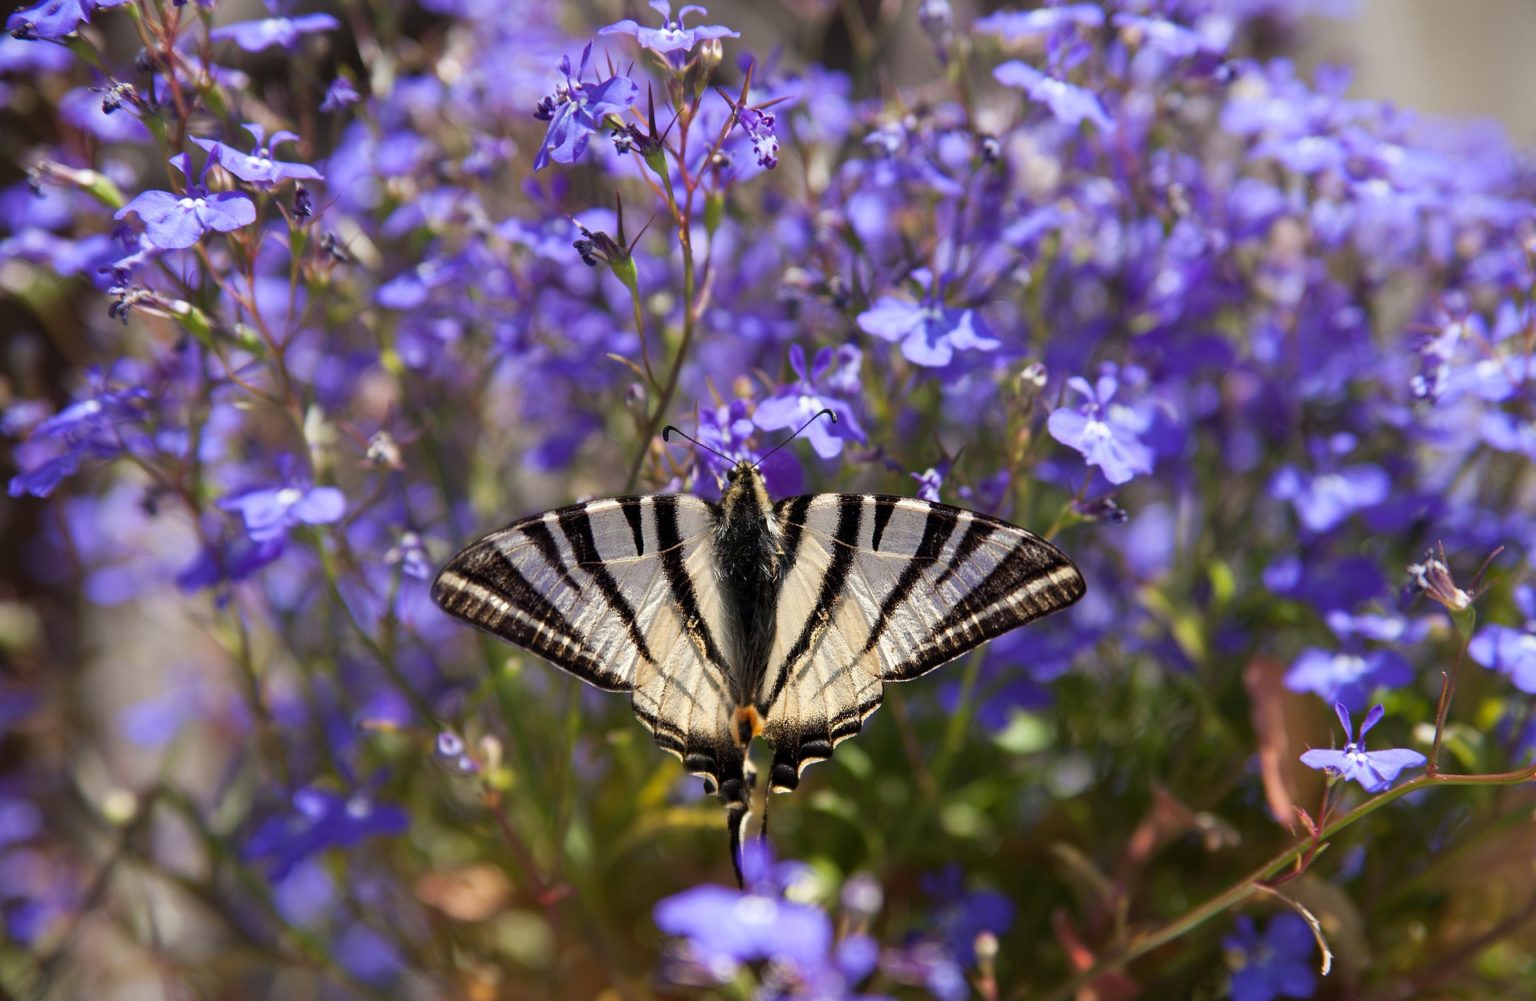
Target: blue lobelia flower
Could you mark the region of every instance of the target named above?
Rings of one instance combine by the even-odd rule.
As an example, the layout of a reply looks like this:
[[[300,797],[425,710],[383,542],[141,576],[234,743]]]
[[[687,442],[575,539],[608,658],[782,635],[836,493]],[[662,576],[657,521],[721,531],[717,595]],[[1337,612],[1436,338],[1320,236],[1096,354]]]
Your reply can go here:
[[[788,962],[801,972],[817,971],[826,964],[833,939],[831,921],[821,909],[785,899],[782,893],[805,869],[792,863],[774,863],[770,848],[760,840],[743,846],[742,873],[747,888],[740,891],[716,885],[702,885],[661,900],[654,909],[655,922],[665,933],[686,939],[693,956],[713,971],[725,972],[737,964],[761,960]]]
[[[1302,524],[1312,532],[1322,533],[1331,530],[1357,512],[1379,505],[1390,496],[1391,480],[1386,471],[1374,464],[1365,463],[1344,467],[1310,475],[1289,464],[1282,466],[1271,481],[1269,493],[1277,499],[1290,501]]]
[[[182,171],[186,179],[186,192],[180,195],[169,191],[153,190],[142,192],[115,213],[114,218],[122,219],[135,214],[144,225],[146,236],[154,246],[167,250],[184,249],[195,245],[207,231],[229,232],[251,224],[256,219],[255,204],[245,195],[234,192],[210,193],[203,183],[209,170],[218,160],[218,153],[211,154],[198,180],[193,181],[188,154],[182,153],[171,158],[170,162]]]
[[[903,355],[914,364],[932,367],[948,366],[957,350],[992,351],[1001,345],[975,310],[947,307],[930,297],[921,303],[885,294],[855,319],[863,331],[887,341],[901,344]]]
[[[797,382],[779,388],[777,392],[759,403],[752,416],[753,423],[762,430],[798,428],[824,408],[832,409],[839,417],[836,423],[826,420],[815,420],[806,427],[805,434],[815,452],[825,460],[840,455],[845,441],[865,442],[866,438],[849,404],[825,391],[823,381],[832,365],[834,354],[831,348],[823,348],[818,351],[808,373],[803,350],[797,343],[789,348],[790,365],[799,378]]]
[[[1369,711],[1362,723],[1357,737],[1340,750],[1312,749],[1301,755],[1300,760],[1309,767],[1336,772],[1346,780],[1358,781],[1370,794],[1385,791],[1404,769],[1423,766],[1427,760],[1420,752],[1404,749],[1391,749],[1367,752],[1364,741],[1365,735],[1384,715],[1384,707],[1378,704]],[[1342,703],[1335,703],[1335,710],[1348,738],[1353,730],[1349,711]]]
[[[969,891],[965,889],[963,871],[959,865],[951,864],[934,873],[926,874],[920,878],[923,890],[936,904],[931,920],[932,931],[947,947],[951,955],[965,968],[975,965],[975,942],[978,935],[985,931],[1001,937],[1012,927],[1015,909],[1011,901],[1001,893],[988,889]]]
[[[1236,968],[1232,978],[1231,1001],[1271,1001],[1283,997],[1303,999],[1311,997],[1316,990],[1316,975],[1312,967],[1311,954],[1316,945],[1313,935],[1303,919],[1296,915],[1287,913],[1276,916],[1261,935],[1248,915],[1238,916],[1235,934],[1224,940],[1224,947],[1232,954]]]
[[[1309,648],[1302,652],[1292,664],[1284,679],[1285,686],[1293,691],[1316,693],[1327,701],[1359,705],[1378,687],[1396,688],[1411,682],[1413,675],[1411,667],[1401,655],[1390,649],[1379,649],[1363,652]]]
[[[97,373],[92,376],[95,392],[34,425],[24,451],[19,451],[18,464],[23,470],[10,480],[9,493],[14,497],[28,494],[37,497],[48,497],[61,481],[74,473],[84,460],[119,456],[133,437],[126,430],[145,421],[150,415],[148,390],[137,386],[109,387],[104,376]]]
[[[6,30],[14,37],[20,39],[42,39],[58,41],[75,32],[81,23],[88,23],[96,10],[118,6],[127,0],[42,0],[30,6],[17,10],[6,19]]]
[[[1524,692],[1536,694],[1536,589],[1527,584],[1516,588],[1514,598],[1526,621],[1523,630],[1497,624],[1485,625],[1476,632],[1468,647],[1468,653],[1479,665],[1508,674],[1516,687]]]
[[[587,70],[593,46],[589,42],[583,51],[579,67],[573,75],[568,57],[562,57],[559,67],[567,82],[541,101],[535,116],[550,123],[534,161],[534,170],[541,170],[552,161],[571,164],[581,157],[591,136],[602,129],[608,116],[619,116],[633,105],[639,91],[638,85],[628,77],[620,75],[587,83],[581,81]]]
[[[345,496],[335,487],[314,486],[289,469],[285,469],[284,482],[281,486],[256,487],[225,496],[217,502],[221,509],[238,513],[251,540],[258,543],[274,542],[285,537],[289,528],[298,524],[328,524],[339,520],[346,511]]]
[[[1076,126],[1087,119],[1103,131],[1111,130],[1114,124],[1097,96],[1087,90],[1049,76],[1022,61],[1014,60],[1002,64],[995,68],[993,74],[999,83],[1024,90],[1032,100],[1045,104],[1055,118],[1066,125]]]
[[[1078,29],[1089,30],[1099,28],[1104,23],[1105,11],[1098,4],[1079,3],[1045,7],[1024,11],[1000,11],[976,20],[972,26],[975,31],[995,35],[1007,42],[1039,38],[1055,32]]]
[[[360,792],[348,796],[307,786],[292,796],[292,812],[271,817],[258,827],[244,845],[243,855],[247,860],[267,862],[269,879],[279,882],[303,859],[331,847],[351,848],[371,837],[401,834],[408,828],[408,816],[400,807],[376,804],[368,794]]]
[[[344,77],[337,76],[328,87],[318,109],[323,112],[337,111],[360,100],[360,96],[351,81]]]
[[[238,47],[248,52],[260,52],[275,45],[291,52],[306,35],[340,28],[340,22],[330,14],[316,13],[293,18],[278,16],[229,24],[212,30],[209,37],[214,41],[233,40]]]
[[[266,189],[284,180],[323,180],[322,174],[317,169],[306,164],[272,159],[272,149],[282,143],[296,141],[300,138],[290,131],[280,130],[272,135],[270,142],[265,141],[265,130],[259,123],[249,122],[243,126],[254,138],[254,148],[249,154],[218,141],[194,137],[192,141],[213,155],[212,162],[242,180]]]
[[[1052,412],[1047,423],[1048,430],[1055,439],[1081,453],[1089,466],[1098,466],[1111,484],[1121,485],[1140,474],[1151,474],[1155,455],[1139,436],[1150,428],[1150,421],[1125,404],[1112,402],[1119,387],[1119,380],[1114,374],[1101,374],[1094,385],[1081,377],[1070,378],[1068,386],[1087,399],[1078,410],[1061,407]]]
[[[738,112],[737,120],[750,139],[757,164],[764,169],[771,170],[777,166],[778,160],[779,141],[775,133],[776,116],[772,113],[752,108],[741,108]]]
[[[683,28],[683,18],[687,15],[708,13],[705,8],[697,5],[686,5],[679,10],[676,16],[672,16],[670,0],[651,0],[649,5],[663,16],[662,28],[643,27],[631,19],[624,19],[599,29],[598,35],[625,34],[635,37],[641,46],[667,56],[674,61],[690,52],[701,40],[739,37],[739,32],[723,26],[715,25]]]

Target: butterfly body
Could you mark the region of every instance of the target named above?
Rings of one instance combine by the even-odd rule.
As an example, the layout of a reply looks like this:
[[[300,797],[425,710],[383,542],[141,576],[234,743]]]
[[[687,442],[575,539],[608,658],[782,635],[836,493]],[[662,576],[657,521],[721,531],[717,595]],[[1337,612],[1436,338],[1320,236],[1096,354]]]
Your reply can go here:
[[[726,807],[734,845],[738,842],[755,782],[745,752],[759,735],[774,746],[769,786],[778,793],[793,790],[807,764],[827,759],[879,707],[885,682],[912,680],[1001,633],[1077,601],[1086,586],[1070,560],[1050,543],[1007,522],[947,505],[887,495],[821,493],[771,501],[758,468],[743,461],[730,470],[720,503],[688,495],[627,496],[578,504],[523,519],[466,547],[445,566],[433,584],[433,597],[447,612],[530,651],[601,689],[630,692],[632,709],[662,748],[677,756]]]

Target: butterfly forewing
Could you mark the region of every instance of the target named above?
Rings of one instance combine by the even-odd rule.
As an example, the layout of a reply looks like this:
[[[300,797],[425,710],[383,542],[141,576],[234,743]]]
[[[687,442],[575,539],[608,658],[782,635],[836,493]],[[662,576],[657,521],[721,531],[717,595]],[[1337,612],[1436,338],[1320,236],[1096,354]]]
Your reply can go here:
[[[707,585],[713,579],[711,542],[716,516],[713,505],[689,495],[602,499],[525,518],[466,547],[444,567],[433,586],[433,598],[448,612],[527,650],[604,690],[630,692],[634,711],[662,746],[717,783],[731,770],[728,728],[732,705],[725,693],[725,626],[718,589]]]
[[[1052,544],[1009,523],[951,506],[914,499],[875,495],[821,495],[783,500],[774,507],[784,527],[785,557],[776,633],[758,702],[765,707],[765,734],[775,746],[774,786],[791,789],[805,764],[828,757],[837,743],[855,733],[880,703],[882,682],[913,679],[1002,633],[1076,601],[1086,590],[1073,564]]]

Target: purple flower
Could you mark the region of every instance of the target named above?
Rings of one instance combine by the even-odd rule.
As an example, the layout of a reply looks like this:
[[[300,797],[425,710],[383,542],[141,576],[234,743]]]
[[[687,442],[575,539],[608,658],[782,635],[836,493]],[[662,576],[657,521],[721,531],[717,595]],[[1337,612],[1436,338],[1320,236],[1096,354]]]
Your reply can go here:
[[[162,249],[171,250],[192,247],[207,231],[229,232],[251,224],[256,218],[254,203],[245,195],[233,192],[209,193],[203,183],[209,170],[218,160],[218,153],[211,154],[197,181],[192,180],[189,157],[184,152],[171,158],[170,162],[182,171],[186,179],[186,192],[181,195],[161,190],[144,191],[115,213],[114,218],[123,219],[130,215],[138,216],[151,243]]]
[[[579,79],[586,74],[593,46],[589,42],[583,51],[579,68],[573,76],[568,56],[562,58],[559,67],[567,82],[541,101],[535,116],[550,123],[534,161],[534,170],[541,170],[552,161],[571,164],[581,157],[591,136],[605,127],[605,120],[610,116],[620,116],[633,105],[639,91],[638,85],[628,77],[615,75],[607,79],[584,83]]]
[[[1075,28],[1093,29],[1103,25],[1105,13],[1099,4],[1079,3],[1047,7],[1025,11],[1000,11],[979,19],[973,23],[973,29],[979,32],[995,35],[1007,41],[1039,37],[1059,30]]]
[[[213,29],[209,34],[213,41],[233,40],[237,46],[248,52],[259,52],[275,45],[289,51],[293,50],[305,35],[340,28],[340,22],[330,14],[318,13],[293,18],[275,17],[234,23]]]
[[[655,920],[663,932],[686,939],[694,953],[711,967],[720,962],[737,963],[771,959],[791,962],[801,968],[814,968],[824,959],[831,944],[832,926],[826,914],[816,908],[764,893],[709,885],[696,887],[662,900],[655,907]]]
[[[360,100],[360,96],[351,81],[345,77],[338,76],[328,87],[319,108],[323,112],[337,111]]]
[[[738,32],[723,26],[700,26],[689,29],[683,27],[683,18],[691,14],[705,15],[707,11],[703,6],[687,4],[679,10],[675,18],[672,14],[670,0],[651,0],[649,6],[663,16],[663,23],[661,28],[642,27],[631,19],[624,19],[599,29],[598,35],[625,34],[635,37],[641,46],[674,58],[673,54],[686,55],[699,41],[729,37],[740,37]]]
[[[1330,702],[1340,702],[1358,705],[1364,702],[1377,687],[1396,688],[1411,682],[1413,675],[1411,667],[1401,655],[1389,648],[1362,652],[1325,650],[1320,648],[1308,648],[1302,652],[1292,664],[1284,679],[1285,687],[1298,692],[1313,692]]]
[[[668,934],[686,939],[692,957],[714,972],[723,973],[738,964],[760,960],[775,960],[790,963],[799,971],[814,971],[825,965],[832,942],[832,925],[827,915],[818,908],[784,899],[783,890],[805,870],[796,863],[775,863],[766,844],[755,841],[743,847],[742,869],[746,890],[738,890],[712,885],[700,886],[661,900],[653,910],[658,927]]]
[[[777,392],[759,403],[752,418],[757,427],[763,430],[798,428],[823,409],[832,409],[837,415],[837,423],[825,418],[812,421],[806,428],[805,435],[816,454],[825,459],[833,458],[841,453],[844,441],[865,442],[866,438],[849,404],[818,389],[833,362],[833,349],[823,348],[816,353],[810,373],[806,371],[803,349],[796,343],[789,348],[790,365],[799,377],[797,382],[780,388]]]
[[[1067,385],[1087,399],[1077,411],[1062,407],[1051,413],[1047,426],[1052,437],[1082,454],[1088,465],[1099,467],[1108,481],[1116,485],[1124,484],[1139,474],[1151,474],[1155,455],[1139,436],[1151,426],[1147,419],[1125,404],[1111,402],[1119,387],[1119,380],[1114,374],[1102,374],[1092,386],[1083,377],[1072,377]]]
[[[984,931],[1000,936],[1006,934],[1013,924],[1015,909],[1011,901],[1001,893],[988,889],[965,891],[962,868],[953,863],[938,872],[923,876],[921,880],[924,891],[935,901],[936,909],[931,919],[935,932],[961,966],[969,967],[975,964],[974,946],[977,935]]]
[[[1055,118],[1067,125],[1075,126],[1087,119],[1103,131],[1110,131],[1114,124],[1096,95],[1084,89],[1049,76],[1021,61],[1014,60],[1002,64],[995,68],[993,75],[1002,84],[1023,89],[1034,100],[1047,106]]]
[[[1526,620],[1524,629],[1518,629],[1496,624],[1484,626],[1477,631],[1468,647],[1468,653],[1479,664],[1509,675],[1515,686],[1524,692],[1536,694],[1536,587],[1526,584],[1515,588],[1515,600]]]
[[[272,149],[280,144],[298,140],[298,135],[285,130],[274,133],[270,142],[264,142],[265,130],[259,123],[249,122],[243,126],[254,138],[254,149],[248,154],[217,141],[193,137],[192,141],[213,155],[209,160],[242,180],[266,188],[285,180],[323,180],[321,173],[313,167],[305,164],[272,159]]]
[[[747,400],[735,399],[723,405],[699,409],[697,439],[731,457],[731,464],[706,450],[696,450],[696,458],[703,469],[722,479],[734,461],[742,459],[761,460],[760,468],[770,494],[775,497],[790,496],[800,492],[803,486],[804,475],[792,449],[775,450],[766,460],[761,456],[768,450],[755,448],[759,429],[748,413]]]
[[[1221,47],[1199,32],[1164,19],[1122,12],[1114,14],[1113,23],[1122,33],[1136,37],[1140,43],[1159,52],[1172,59],[1182,59],[1197,55],[1221,55]]]
[[[1362,723],[1357,738],[1347,743],[1342,750],[1311,749],[1300,756],[1300,760],[1309,767],[1316,769],[1328,769],[1342,776],[1344,780],[1358,781],[1370,794],[1385,791],[1404,769],[1423,766],[1427,760],[1421,753],[1405,749],[1390,749],[1378,751],[1366,751],[1364,736],[1384,715],[1384,707],[1378,704],[1371,709]],[[1335,703],[1335,710],[1348,738],[1353,731],[1349,710],[1341,703]]]
[[[149,414],[147,407],[150,392],[137,386],[109,388],[99,373],[92,380],[96,385],[95,395],[81,399],[36,425],[18,457],[22,471],[11,479],[8,492],[14,497],[25,494],[47,498],[65,477],[72,475],[84,460],[109,458],[121,454],[125,446],[124,428],[144,421]]]
[[[265,543],[281,540],[292,526],[299,524],[328,524],[338,521],[346,511],[345,497],[338,488],[314,486],[293,475],[286,475],[283,486],[253,488],[223,497],[217,503],[221,509],[238,513],[251,540],[257,543]]]
[[[774,130],[776,118],[773,113],[751,108],[743,108],[738,111],[737,121],[751,140],[757,164],[765,169],[772,170],[778,165],[777,155],[779,148],[779,142]]]
[[[42,39],[58,41],[75,32],[81,23],[88,23],[97,10],[118,6],[127,0],[41,0],[33,5],[18,10],[11,14],[6,21],[6,30],[18,39]]]
[[[1327,532],[1343,522],[1356,512],[1382,503],[1390,494],[1391,482],[1387,472],[1373,464],[1360,464],[1309,476],[1288,463],[1277,472],[1270,486],[1271,495],[1278,499],[1290,501],[1302,523],[1307,529],[1318,533]]]
[[[946,307],[932,299],[917,302],[889,295],[881,297],[867,310],[859,314],[856,321],[863,331],[887,341],[901,343],[903,355],[914,364],[931,367],[941,367],[950,363],[956,350],[992,351],[1000,346],[985,323],[973,310]]]
[[[1272,1001],[1280,997],[1311,998],[1316,988],[1316,975],[1312,966],[1311,955],[1316,945],[1312,932],[1298,915],[1287,913],[1275,916],[1261,936],[1248,916],[1238,916],[1235,934],[1225,939],[1223,944],[1236,961],[1231,988],[1231,1001]]]
[[[281,881],[302,859],[331,847],[352,848],[369,837],[398,835],[408,828],[408,817],[399,807],[376,804],[368,794],[361,792],[348,796],[307,786],[292,795],[292,813],[271,817],[258,828],[245,843],[243,854],[248,861],[266,861],[270,880]]]

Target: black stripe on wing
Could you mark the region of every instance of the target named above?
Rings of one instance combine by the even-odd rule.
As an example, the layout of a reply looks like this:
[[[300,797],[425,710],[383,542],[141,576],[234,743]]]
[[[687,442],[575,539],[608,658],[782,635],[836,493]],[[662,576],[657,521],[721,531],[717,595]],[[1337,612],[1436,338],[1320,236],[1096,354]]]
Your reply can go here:
[[[626,691],[630,686],[598,660],[574,626],[545,596],[532,586],[517,567],[503,554],[494,536],[471,545],[454,557],[433,581],[432,598],[445,611],[507,641],[524,648],[603,690]]]
[[[716,639],[703,616],[695,587],[685,565],[677,513],[677,501],[675,495],[658,495],[653,499],[656,530],[663,571],[673,599],[682,615],[685,628],[701,647],[706,659],[720,671],[722,677],[730,677],[731,671],[722,655]]]
[[[815,603],[796,640],[778,666],[778,673],[763,705],[773,706],[795,667],[810,650],[821,631],[828,627],[835,606],[843,597],[849,571],[856,551],[865,500],[861,495],[848,494],[839,496],[838,519],[833,538],[840,544],[832,550],[828,567],[822,578]],[[791,521],[785,528],[795,533],[796,549],[785,551],[792,554],[798,551],[799,526]]]
[[[888,680],[899,681],[914,679],[995,637],[1077,601],[1086,591],[1086,584],[1072,562],[1051,543],[1005,522],[996,522],[994,527],[1024,536],[1001,560],[934,625],[930,639],[905,661],[885,673]]]
[[[577,561],[577,566],[591,577],[607,605],[624,625],[641,658],[648,663],[655,664],[655,659],[648,647],[633,607],[623,594],[598,549],[593,534],[590,515],[584,507],[563,508],[558,514],[558,523]]]

